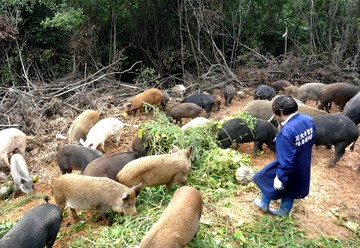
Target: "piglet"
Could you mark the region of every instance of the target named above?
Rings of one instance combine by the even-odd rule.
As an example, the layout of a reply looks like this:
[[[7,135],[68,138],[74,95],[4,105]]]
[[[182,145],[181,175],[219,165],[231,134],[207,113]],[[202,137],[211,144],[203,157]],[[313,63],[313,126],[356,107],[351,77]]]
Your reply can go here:
[[[75,143],[79,143],[80,139],[85,139],[87,134],[92,127],[99,121],[100,116],[98,112],[94,110],[88,109],[87,109],[78,116],[71,125],[68,131],[68,140],[69,144]]]
[[[56,157],[56,159],[62,174],[71,173],[73,169],[79,170],[83,171],[88,164],[95,159],[96,159],[104,155],[100,151],[94,150],[80,145],[72,144],[68,144],[58,150]]]
[[[116,145],[118,146],[120,141],[121,133],[123,129],[124,125],[121,121],[116,118],[114,118],[108,117],[110,118],[105,118],[97,122],[89,131],[87,135],[86,141],[81,140],[80,138],[80,143],[85,147],[87,147],[93,149],[97,149],[98,145],[101,144],[102,151],[105,151],[105,140],[110,137],[114,136],[116,140]]]
[[[276,93],[275,89],[272,87],[268,85],[260,85],[256,87],[254,94],[254,100],[260,99],[261,100],[270,100],[275,97]]]
[[[185,247],[191,240],[194,236],[197,230],[202,212],[203,206],[202,197],[199,191],[192,187],[188,186],[183,186],[176,190],[172,199],[158,220],[143,238],[140,244],[140,248],[165,248],[163,247],[181,248]]]
[[[13,179],[14,183],[14,198],[16,193],[19,189],[23,192],[27,194],[31,194],[34,186],[33,183],[32,178],[29,173],[24,157],[20,154],[15,154],[11,156],[10,163],[11,175]]]
[[[127,151],[129,152],[121,152],[113,153],[113,154],[101,157],[90,162],[82,173],[82,175],[85,175],[99,177],[106,177],[115,180],[118,173],[126,164],[135,159],[136,159],[137,155],[136,153],[132,151]]]
[[[189,128],[193,127],[197,127],[205,124],[210,122],[210,120],[204,117],[197,117],[191,120],[180,128],[182,129],[180,130],[184,131],[188,129]]]
[[[172,108],[167,111],[167,115],[171,117],[176,120],[176,124],[177,122],[181,127],[182,125],[182,118],[190,118],[194,119],[200,115],[205,115],[205,112],[202,107],[201,107],[194,103],[181,103],[174,105]]]
[[[142,157],[134,160],[125,165],[123,169],[118,173],[116,178],[118,182],[122,183],[130,187],[137,185],[141,183],[143,187],[148,187],[166,184],[167,191],[169,191],[172,183],[184,185],[187,183],[187,174],[190,170],[191,164],[190,156],[193,149],[189,148],[176,151],[175,153]]]
[[[139,94],[130,99],[128,103],[125,105],[127,106],[126,113],[129,114],[133,113],[136,114],[137,110],[143,110],[144,108],[144,103],[150,104],[151,105],[155,105],[159,108],[161,108],[165,111],[165,103],[163,93],[158,89],[154,88],[150,88]]]
[[[26,142],[26,136],[23,132],[16,128],[8,128],[1,131],[0,132],[0,164],[2,163],[6,166],[10,166],[9,161],[9,157],[15,150],[22,155],[25,156]]]
[[[201,107],[206,111],[208,119],[210,117],[212,109],[215,104],[214,96],[203,93],[204,94],[196,94],[189,96],[182,101],[182,103],[194,103]]]
[[[52,248],[55,241],[61,225],[62,219],[62,214],[59,208],[52,204],[42,204],[35,207],[25,214],[0,240],[0,247],[13,248],[26,248],[45,247]]]
[[[234,86],[232,85],[226,85],[224,89],[224,96],[225,102],[225,106],[229,106],[229,105],[236,94],[236,90]]]
[[[117,213],[121,213],[131,215],[136,215],[137,211],[135,206],[136,200],[136,196],[135,191],[142,185],[137,185],[131,188],[108,178],[102,177],[96,177],[73,174],[65,174],[53,180],[52,185],[53,189],[52,192],[56,202],[56,204],[60,209],[62,213],[65,207],[70,207],[73,217],[76,221],[80,220],[75,209],[87,210],[96,209],[102,218],[106,220],[110,209]]]

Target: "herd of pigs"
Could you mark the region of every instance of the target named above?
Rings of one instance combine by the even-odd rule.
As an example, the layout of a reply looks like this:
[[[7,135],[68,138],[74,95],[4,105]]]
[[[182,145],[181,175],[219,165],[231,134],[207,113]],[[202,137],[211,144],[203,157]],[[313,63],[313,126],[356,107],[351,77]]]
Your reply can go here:
[[[62,221],[63,208],[69,207],[75,221],[79,220],[76,209],[86,210],[95,209],[101,218],[110,222],[108,215],[109,211],[136,216],[136,198],[140,193],[142,188],[163,185],[169,190],[173,182],[182,185],[175,192],[170,202],[159,219],[148,232],[140,243],[140,247],[184,247],[195,235],[202,212],[202,198],[200,192],[187,184],[187,175],[191,167],[191,158],[192,148],[180,149],[174,146],[170,154],[154,155],[147,155],[146,134],[140,138],[136,135],[133,141],[131,151],[114,153],[109,155],[104,155],[106,140],[113,136],[118,146],[124,125],[119,119],[112,117],[100,119],[99,113],[94,110],[85,110],[72,122],[67,135],[68,143],[57,151],[57,161],[62,175],[52,180],[52,192],[56,205],[46,203],[35,207],[23,216],[20,220],[0,241],[0,246],[13,247],[51,247],[54,243]],[[268,85],[260,85],[255,88],[253,99],[241,110],[256,118],[255,130],[250,130],[243,119],[228,117],[217,132],[219,147],[228,148],[234,143],[254,142],[253,157],[266,144],[270,150],[275,151],[274,139],[278,132],[278,126],[271,107],[272,100],[282,93],[293,95],[299,106],[299,112],[312,116],[317,129],[315,145],[335,146],[335,156],[328,164],[333,167],[345,152],[345,148],[351,144],[352,151],[359,134],[358,125],[360,121],[360,87],[346,83],[335,83],[331,84],[311,83],[295,86],[284,80],[280,80]],[[135,115],[138,110],[142,111],[146,104],[154,105],[165,111],[183,130],[209,122],[212,111],[218,111],[222,100],[220,94],[193,94],[184,98],[186,87],[177,84],[170,92],[177,97],[174,105],[166,111],[166,105],[170,98],[168,93],[154,88],[148,89],[128,100],[126,113]],[[26,142],[27,136],[17,128],[8,128],[0,131],[0,163],[10,167],[10,172],[14,182],[14,196],[18,190],[30,194],[33,188],[33,182],[25,161]],[[233,98],[244,93],[236,90],[234,86],[229,84],[222,89],[225,106],[229,106]],[[307,100],[317,101],[317,109],[305,105]],[[333,103],[339,111],[334,114],[328,114]],[[186,125],[182,125],[182,118],[192,118]],[[71,173],[73,169],[80,170],[81,174]]]

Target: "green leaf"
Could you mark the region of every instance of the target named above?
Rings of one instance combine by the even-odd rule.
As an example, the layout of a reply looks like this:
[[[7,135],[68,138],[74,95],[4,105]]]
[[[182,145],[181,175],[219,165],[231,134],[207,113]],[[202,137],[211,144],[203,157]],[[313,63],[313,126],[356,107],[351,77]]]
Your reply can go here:
[[[236,232],[235,230],[234,237],[235,239],[240,241],[241,242],[245,244],[247,243],[247,241],[242,231],[238,230]]]

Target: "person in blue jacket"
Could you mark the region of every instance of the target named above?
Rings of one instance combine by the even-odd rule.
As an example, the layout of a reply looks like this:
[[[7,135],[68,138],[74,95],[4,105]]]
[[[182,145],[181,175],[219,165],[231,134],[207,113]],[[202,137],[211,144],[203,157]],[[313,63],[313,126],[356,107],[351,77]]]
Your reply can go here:
[[[282,216],[288,216],[292,208],[295,199],[306,197],[309,193],[310,183],[310,177],[312,150],[315,138],[316,130],[315,126],[311,117],[303,114],[298,113],[298,106],[295,100],[290,95],[284,95],[277,98],[273,101],[272,108],[273,112],[277,116],[280,123],[281,129],[277,136],[275,141],[276,147],[276,157],[274,161],[268,164],[254,175],[253,179],[254,183],[258,186],[261,191],[261,199],[255,198],[253,203],[265,212],[269,212],[275,215]],[[269,208],[270,201],[280,199],[281,201],[279,209]]]

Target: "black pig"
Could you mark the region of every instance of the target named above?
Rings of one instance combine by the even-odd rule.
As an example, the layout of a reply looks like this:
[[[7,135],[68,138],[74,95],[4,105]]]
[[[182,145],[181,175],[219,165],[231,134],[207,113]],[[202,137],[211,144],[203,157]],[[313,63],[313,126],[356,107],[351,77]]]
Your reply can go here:
[[[193,119],[201,115],[205,114],[205,112],[203,108],[194,103],[193,103],[187,102],[189,103],[182,103],[174,105],[174,106],[167,111],[167,115],[171,117],[176,120],[175,124],[177,124],[178,123],[181,127],[182,125],[182,118],[189,118]]]
[[[57,153],[57,162],[59,166],[61,173],[63,174],[72,172],[72,169],[75,169],[83,171],[87,165],[89,163],[93,160],[102,156],[104,154],[99,151],[85,147],[81,145],[71,144],[67,145],[66,145],[60,149]]]
[[[106,177],[115,180],[118,173],[127,163],[137,158],[137,154],[136,153],[132,151],[127,151],[129,152],[120,152],[105,156],[96,159],[90,162],[82,173],[84,175],[99,177]]]
[[[254,130],[250,130],[250,129],[244,120],[240,118],[234,118],[223,123],[222,128],[217,132],[218,139],[222,148],[229,148],[234,141],[237,143],[243,143],[254,142],[253,154],[254,158],[257,154],[257,152],[262,150],[262,146],[265,142],[269,149],[275,152],[275,144],[274,140],[277,133],[277,129],[270,123],[264,120],[257,118]]]
[[[359,92],[349,100],[346,104],[342,113],[344,115],[348,117],[357,125],[360,123],[360,92]]]
[[[353,151],[355,143],[358,138],[359,134],[359,130],[355,124],[346,116],[341,115],[337,114],[331,114],[327,115],[322,115],[313,117],[316,128],[315,145],[324,145],[329,149],[333,144],[335,147],[335,156],[329,164],[329,168],[330,167],[334,166],[337,161],[342,157],[345,152],[345,148],[349,146],[352,142],[353,143],[349,150]]]
[[[226,85],[224,89],[224,96],[225,102],[225,106],[227,106],[232,103],[231,102],[233,98],[236,94],[236,91],[234,86],[232,85]]]
[[[275,97],[276,93],[275,89],[272,87],[268,85],[260,85],[255,89],[254,96],[254,100],[270,100]]]
[[[137,155],[137,157],[141,157],[146,156],[149,149],[149,144],[148,140],[149,136],[147,133],[144,133],[140,139],[138,135],[136,135],[132,142],[132,151],[136,153]]]
[[[214,105],[215,105],[215,101],[212,95],[204,94],[195,94],[186,98],[181,102],[184,103],[188,103],[186,102],[193,103],[194,103],[201,107],[206,111],[208,119],[210,117],[211,111]]]
[[[57,234],[60,228],[62,220],[62,214],[60,210],[57,206],[50,204],[42,204],[28,211],[7,233],[6,233],[0,241],[0,247],[15,248],[23,248],[48,247],[48,248],[52,247],[56,239]]]

